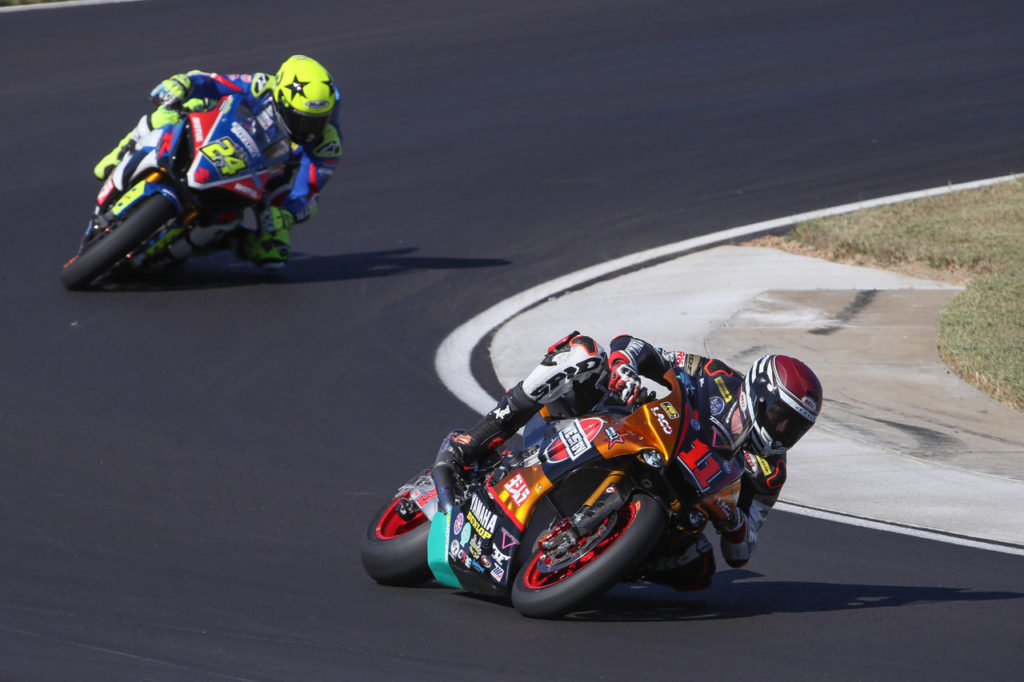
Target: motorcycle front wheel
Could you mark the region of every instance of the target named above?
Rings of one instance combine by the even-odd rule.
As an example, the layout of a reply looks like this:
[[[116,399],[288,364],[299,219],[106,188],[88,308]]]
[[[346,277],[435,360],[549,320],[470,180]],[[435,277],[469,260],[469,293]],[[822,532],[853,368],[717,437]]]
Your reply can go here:
[[[654,499],[644,493],[637,493],[606,521],[607,526],[596,544],[589,546],[571,561],[552,566],[550,559],[539,546],[519,572],[511,591],[511,599],[514,607],[524,616],[536,618],[555,618],[580,607],[602,594],[639,565],[651,551],[663,533],[666,521],[665,511]]]
[[[95,280],[109,271],[119,262],[175,217],[176,209],[169,199],[160,194],[153,194],[145,199],[119,224],[105,234],[90,241],[83,250],[64,265],[61,274],[61,281],[64,287],[70,290],[80,290],[88,288]]]
[[[361,545],[361,557],[364,568],[369,575],[380,584],[398,586],[414,586],[430,580],[433,576],[428,563],[428,541],[430,521],[419,509],[411,519],[402,518],[398,511],[402,496],[392,500],[377,512],[368,527]]]

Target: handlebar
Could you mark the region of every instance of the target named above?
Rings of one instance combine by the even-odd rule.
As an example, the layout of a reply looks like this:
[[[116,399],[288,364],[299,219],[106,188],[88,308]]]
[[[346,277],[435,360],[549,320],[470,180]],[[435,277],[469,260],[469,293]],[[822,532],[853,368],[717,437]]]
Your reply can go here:
[[[446,514],[453,508],[456,502],[455,494],[456,486],[456,478],[454,465],[450,458],[450,444],[452,436],[459,432],[452,432],[443,441],[431,471],[431,477],[434,483],[437,494],[439,509]]]
[[[437,493],[438,504],[441,511],[446,514],[452,509],[455,504],[455,497],[454,493],[455,483],[454,469],[449,461],[437,461],[432,469],[431,474]]]

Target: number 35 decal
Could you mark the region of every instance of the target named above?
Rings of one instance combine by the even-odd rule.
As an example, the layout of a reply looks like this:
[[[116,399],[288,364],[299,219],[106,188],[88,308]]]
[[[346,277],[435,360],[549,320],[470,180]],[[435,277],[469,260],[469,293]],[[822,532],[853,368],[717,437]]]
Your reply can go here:
[[[247,162],[237,154],[237,148],[230,139],[226,138],[202,147],[201,151],[217,168],[222,176],[231,176],[247,168]]]

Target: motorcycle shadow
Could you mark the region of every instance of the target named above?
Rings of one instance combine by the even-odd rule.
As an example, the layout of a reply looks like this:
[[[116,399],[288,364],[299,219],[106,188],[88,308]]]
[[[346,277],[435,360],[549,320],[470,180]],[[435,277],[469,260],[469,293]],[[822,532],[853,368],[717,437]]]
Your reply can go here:
[[[248,286],[260,284],[289,284],[312,283],[391,276],[419,270],[440,270],[508,266],[512,262],[504,259],[414,256],[417,246],[396,249],[326,256],[318,256],[294,252],[286,265],[279,270],[269,271],[239,260],[227,253],[218,253],[190,260],[178,266],[151,273],[133,275],[130,279],[104,284],[101,289],[119,292],[209,289]]]
[[[744,569],[716,573],[711,587],[703,591],[680,592],[668,587],[646,583],[620,585],[592,604],[591,609],[571,613],[564,617],[568,620],[603,622],[646,622],[737,619],[779,613],[806,613],[855,610],[884,607],[898,607],[917,604],[971,601],[988,601],[1024,598],[1024,593],[980,591],[963,588],[786,581],[747,581],[762,575]]]

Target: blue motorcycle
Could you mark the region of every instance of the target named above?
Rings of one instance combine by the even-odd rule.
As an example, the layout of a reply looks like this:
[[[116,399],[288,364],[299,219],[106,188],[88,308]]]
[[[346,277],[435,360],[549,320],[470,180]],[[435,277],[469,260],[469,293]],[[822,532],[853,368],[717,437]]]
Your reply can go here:
[[[76,254],[62,267],[61,282],[69,290],[79,290],[114,279],[179,263],[197,251],[221,248],[226,235],[242,225],[243,211],[257,204],[286,174],[291,144],[270,105],[254,112],[240,96],[226,96],[207,110],[182,113],[181,122],[157,128],[140,140],[106,179],[97,197],[95,209]]]

